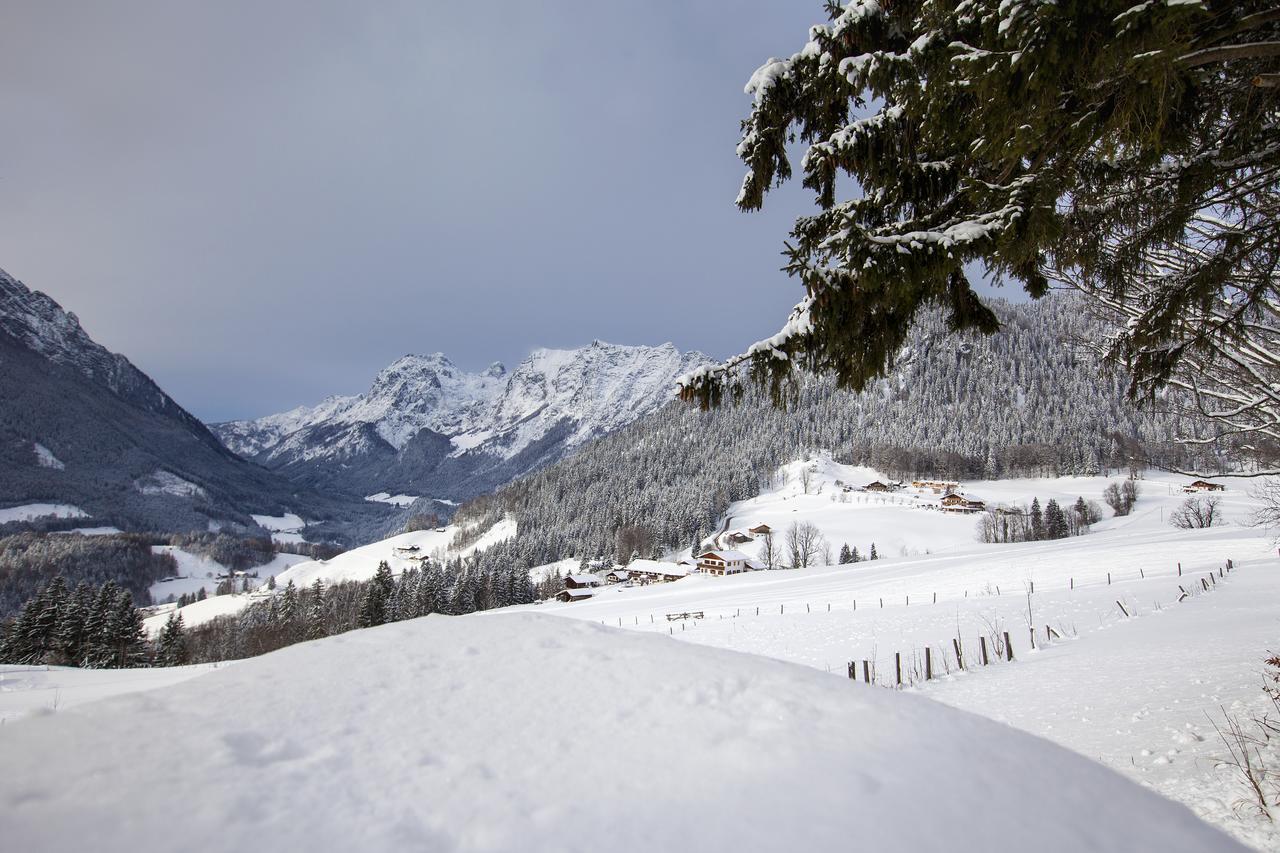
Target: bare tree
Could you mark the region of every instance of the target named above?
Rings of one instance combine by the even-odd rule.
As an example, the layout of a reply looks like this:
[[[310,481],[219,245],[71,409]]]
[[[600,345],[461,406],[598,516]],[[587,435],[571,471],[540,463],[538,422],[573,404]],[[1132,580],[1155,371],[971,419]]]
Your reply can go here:
[[[767,569],[772,570],[778,568],[779,560],[779,555],[775,540],[774,534],[770,531],[764,534],[761,538],[762,544],[760,554],[761,559],[765,562]]]
[[[801,468],[799,476],[804,494],[809,494],[811,488],[813,477],[813,470],[807,465]]]
[[[825,547],[825,541],[819,529],[812,522],[792,522],[786,533],[786,545],[791,568],[804,568],[810,566]]]
[[[1255,488],[1250,490],[1250,496],[1259,502],[1250,519],[1250,523],[1255,526],[1263,527],[1276,538],[1280,540],[1280,480],[1263,480]]]
[[[1189,498],[1171,514],[1170,520],[1173,525],[1181,529],[1194,529],[1211,527],[1220,520],[1220,514],[1218,510],[1219,499],[1214,497],[1206,498]]]

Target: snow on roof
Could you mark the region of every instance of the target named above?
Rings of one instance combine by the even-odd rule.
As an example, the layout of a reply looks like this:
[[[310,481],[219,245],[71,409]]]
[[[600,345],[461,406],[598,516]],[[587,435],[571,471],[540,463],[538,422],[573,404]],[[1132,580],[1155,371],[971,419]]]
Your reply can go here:
[[[580,598],[588,598],[593,596],[594,592],[590,590],[581,588],[568,588],[557,593],[557,597],[564,597],[573,599]]]
[[[575,583],[582,584],[599,583],[599,578],[591,574],[577,573],[566,575],[566,581],[571,581]]]
[[[639,574],[663,574],[671,576],[687,576],[690,572],[690,567],[678,564],[653,560],[636,559],[628,563],[628,571]]]
[[[7,804],[3,830],[8,850],[156,850],[172,837],[175,814],[201,851],[399,849],[560,851],[569,848],[627,853],[685,849],[719,852],[773,849],[816,851],[1033,850],[1037,853],[1244,850],[1185,808],[1076,753],[1009,727],[909,693],[863,687],[814,669],[581,621],[527,614],[498,613],[474,618],[427,617],[306,643],[218,668],[185,683],[7,725],[0,801]],[[566,707],[573,709],[573,737],[546,738],[563,727]],[[653,708],[659,696],[662,710],[637,720],[635,709]],[[583,791],[593,792],[591,809],[576,808]],[[690,796],[689,779],[715,797]],[[1051,791],[1026,781],[1051,778]]]
[[[734,550],[727,550],[717,549],[702,552],[698,557],[714,556],[727,562],[733,562],[740,561],[745,562],[751,559],[744,553]]]

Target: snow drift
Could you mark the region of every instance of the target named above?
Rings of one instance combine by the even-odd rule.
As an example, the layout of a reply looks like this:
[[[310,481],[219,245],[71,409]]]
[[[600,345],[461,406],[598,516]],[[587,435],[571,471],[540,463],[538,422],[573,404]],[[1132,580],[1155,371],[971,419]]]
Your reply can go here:
[[[160,850],[174,845],[207,851],[262,849],[636,850],[877,850],[1196,851],[1241,849],[1186,810],[1061,747],[920,697],[863,686],[789,664],[561,619],[515,614],[476,618],[428,617],[296,646],[171,687],[18,722],[0,729],[6,772],[0,782],[6,846],[15,850]]]

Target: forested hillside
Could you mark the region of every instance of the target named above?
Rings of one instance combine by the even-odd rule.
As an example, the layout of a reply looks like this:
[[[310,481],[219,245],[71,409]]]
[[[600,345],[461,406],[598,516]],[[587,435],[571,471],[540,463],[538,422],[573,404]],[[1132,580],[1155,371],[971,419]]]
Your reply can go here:
[[[809,451],[829,450],[838,461],[870,465],[893,477],[942,476],[961,479],[1098,473],[1148,461],[1158,464],[1217,466],[1217,457],[1192,458],[1188,449],[1168,441],[1182,427],[1173,416],[1138,411],[1125,397],[1125,376],[1100,374],[1094,361],[1075,357],[1081,342],[1100,333],[1075,299],[1059,296],[1024,305],[998,304],[1004,329],[992,337],[949,335],[939,314],[928,316],[891,375],[860,394],[837,390],[829,379],[803,378],[788,411],[773,408],[765,391],[750,386],[739,404],[707,412],[677,402],[557,464],[462,508],[459,519],[512,514],[520,525],[518,537],[491,550],[484,558],[536,565],[564,557],[615,553],[620,529],[630,541],[648,542],[653,551],[687,547],[711,533],[720,515],[731,502],[756,495],[779,465]]]

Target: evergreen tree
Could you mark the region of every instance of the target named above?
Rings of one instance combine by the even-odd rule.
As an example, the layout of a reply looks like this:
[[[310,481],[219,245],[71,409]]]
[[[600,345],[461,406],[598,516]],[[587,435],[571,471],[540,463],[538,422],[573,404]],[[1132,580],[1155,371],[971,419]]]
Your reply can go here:
[[[1051,498],[1046,505],[1044,513],[1044,520],[1045,538],[1053,540],[1067,537],[1069,532],[1067,522],[1064,514],[1056,500]]]
[[[184,624],[182,615],[174,611],[170,615],[160,632],[158,640],[158,664],[162,666],[178,666],[187,663],[187,644]]]
[[[100,588],[86,619],[83,640],[83,665],[92,668],[101,668],[111,666],[112,660],[112,648],[108,628],[108,624],[120,590],[113,581],[107,581]]]
[[[144,626],[140,613],[133,603],[132,598],[128,591],[119,590],[106,621],[104,633],[108,667],[123,668],[137,666],[143,663],[146,655]]]
[[[306,639],[318,639],[328,635],[327,620],[328,613],[325,588],[321,580],[317,578],[310,588],[310,594],[311,600],[307,615]]]
[[[1042,540],[1046,538],[1044,519],[1040,503],[1037,497],[1033,499],[1030,511],[1030,539],[1036,541]]]
[[[300,617],[298,592],[292,578],[287,583],[280,597],[279,618],[283,621],[290,623],[296,622]]]
[[[79,666],[83,663],[86,626],[90,611],[94,603],[93,591],[87,582],[82,581],[68,598],[67,604],[62,613],[56,631],[56,643],[63,660],[70,666]]]
[[[995,332],[999,320],[971,285],[969,270],[978,265],[1020,284],[1033,298],[1045,295],[1053,278],[1084,277],[1083,290],[1124,301],[1134,280],[1162,262],[1168,245],[1191,234],[1208,235],[1124,332],[1119,352],[1140,379],[1166,377],[1180,359],[1222,333],[1221,327],[1203,321],[1202,306],[1228,294],[1234,301],[1231,329],[1245,334],[1258,306],[1275,303],[1275,283],[1253,287],[1253,270],[1273,270],[1280,243],[1275,188],[1280,151],[1274,144],[1280,33],[1273,0],[1205,0],[1193,3],[1138,3],[1128,0],[1064,3],[1011,3],[1007,0],[855,2],[830,2],[828,23],[811,28],[805,49],[760,67],[746,86],[754,101],[737,152],[749,168],[736,203],[743,211],[761,209],[767,191],[792,177],[790,146],[798,139],[810,146],[802,160],[803,184],[814,192],[821,212],[797,219],[786,252],[788,273],[800,279],[807,293],[782,333],[683,389],[684,396],[716,405],[744,359],[781,394],[794,364],[833,374],[842,386],[861,389],[887,370],[908,339],[922,305],[945,305],[952,329]],[[859,188],[856,200],[836,197],[839,184]]]
[[[850,563],[856,563],[862,561],[856,546],[851,549],[851,555]]]
[[[853,562],[853,555],[848,544],[844,542],[839,553],[839,564],[848,564]]]
[[[196,601],[203,601],[207,599],[207,594],[205,589],[202,585],[197,594]]]
[[[395,582],[387,561],[381,561],[378,566],[373,578],[365,589],[357,617],[357,625],[362,628],[380,625],[388,621],[388,607],[394,591]]]
[[[868,559],[873,561],[878,559],[878,555],[876,547],[874,541],[871,545]]]

